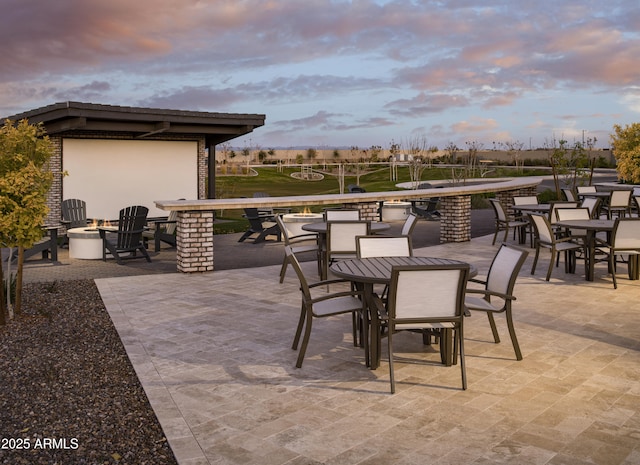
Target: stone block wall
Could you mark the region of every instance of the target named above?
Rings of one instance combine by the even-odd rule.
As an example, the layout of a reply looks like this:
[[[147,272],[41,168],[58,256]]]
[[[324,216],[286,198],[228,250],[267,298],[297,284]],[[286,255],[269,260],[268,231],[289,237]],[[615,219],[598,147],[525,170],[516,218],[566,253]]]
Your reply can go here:
[[[53,154],[50,159],[48,168],[53,174],[53,182],[47,198],[47,206],[49,210],[46,218],[45,223],[51,225],[60,223],[61,217],[62,187],[62,138],[57,136],[51,136],[50,139],[53,149]]]
[[[440,243],[457,242],[463,242],[471,240],[471,195],[463,195],[465,196],[445,197],[441,197],[439,210],[441,214],[440,225]]]
[[[507,191],[501,191],[495,193],[495,198],[499,200],[505,208],[506,212],[512,212],[512,208],[514,204],[513,198],[521,196],[534,196],[538,193],[536,187],[530,187],[528,188],[523,188]]]
[[[346,209],[360,209],[360,216],[362,220],[377,221],[380,219],[379,208],[379,202],[368,202],[366,203],[346,203],[342,206]]]
[[[177,243],[176,258],[178,271],[188,273],[213,271],[214,267],[213,235],[213,229],[214,211],[178,211],[177,228]]]

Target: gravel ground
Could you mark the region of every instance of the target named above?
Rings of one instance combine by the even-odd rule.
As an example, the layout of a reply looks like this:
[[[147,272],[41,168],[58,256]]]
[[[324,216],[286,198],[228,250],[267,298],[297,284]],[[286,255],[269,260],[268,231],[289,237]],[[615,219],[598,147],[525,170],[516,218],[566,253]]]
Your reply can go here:
[[[0,464],[111,464],[160,465],[177,463],[92,280],[80,280],[26,285],[23,291],[23,315],[5,326],[0,326]]]

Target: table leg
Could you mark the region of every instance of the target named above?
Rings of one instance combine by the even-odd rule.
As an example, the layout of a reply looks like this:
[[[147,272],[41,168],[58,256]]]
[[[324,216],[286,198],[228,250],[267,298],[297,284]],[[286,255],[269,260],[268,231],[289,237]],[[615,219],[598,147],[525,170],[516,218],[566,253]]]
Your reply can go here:
[[[326,254],[326,234],[318,233],[318,250],[319,248],[318,254],[319,266],[321,271],[320,280],[326,280],[328,275],[328,262]]]
[[[373,303],[373,283],[365,283],[363,289],[366,308],[365,315],[363,315],[363,322],[364,326],[363,330],[365,357],[368,366],[372,369],[378,369],[380,362],[380,335],[381,329],[378,314]]]
[[[585,257],[586,263],[586,281],[594,281],[595,255],[595,238],[596,232],[592,230],[588,230],[586,238],[587,244],[587,257]]]
[[[628,263],[628,274],[630,280],[638,280],[640,277],[640,255],[634,254],[629,254]]]

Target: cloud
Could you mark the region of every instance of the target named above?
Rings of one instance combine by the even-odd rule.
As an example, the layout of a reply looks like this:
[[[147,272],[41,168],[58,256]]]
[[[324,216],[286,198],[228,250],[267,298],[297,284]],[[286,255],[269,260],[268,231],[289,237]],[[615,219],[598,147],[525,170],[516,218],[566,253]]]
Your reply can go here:
[[[452,120],[490,113],[499,124],[532,127],[538,119],[557,127],[557,115],[549,116],[555,95],[606,93],[619,108],[603,111],[613,120],[631,111],[638,113],[636,57],[640,56],[640,38],[637,33],[640,15],[636,0],[614,0],[606,3],[587,0],[516,2],[505,0],[435,2],[406,0],[308,0],[304,1],[250,0],[66,0],[46,1],[4,0],[0,28],[3,52],[0,56],[0,113],[10,114],[62,100],[90,100],[97,103],[130,104],[192,110],[267,113],[269,125],[282,122],[297,127],[309,118],[328,115],[319,127],[305,126],[318,138],[323,130],[371,136],[377,127],[407,133],[425,129],[436,134],[453,134]],[[535,101],[549,103],[539,116],[520,110],[519,121],[499,121],[499,112]],[[448,118],[442,127],[436,119]]]

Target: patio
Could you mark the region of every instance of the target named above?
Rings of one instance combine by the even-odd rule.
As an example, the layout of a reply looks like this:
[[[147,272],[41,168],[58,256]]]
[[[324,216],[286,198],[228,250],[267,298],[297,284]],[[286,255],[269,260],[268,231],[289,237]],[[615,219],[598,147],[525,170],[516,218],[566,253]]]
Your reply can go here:
[[[289,272],[283,284],[278,284],[279,265],[196,274],[170,273],[96,279],[99,290],[180,465],[209,464],[481,464],[506,463],[533,464],[640,464],[640,281],[628,281],[621,266],[618,290],[614,290],[604,264],[598,265],[595,282],[585,282],[583,274],[565,275],[562,268],[555,269],[550,282],[545,282],[543,272],[530,276],[531,255],[525,264],[516,287],[515,324],[525,360],[516,362],[502,316],[497,318],[502,344],[494,344],[486,317],[476,313],[465,322],[468,391],[460,390],[459,369],[435,364],[398,363],[396,367],[397,393],[390,396],[385,349],[381,367],[374,372],[365,368],[363,350],[353,347],[348,315],[315,322],[303,369],[294,368],[297,353],[290,348],[299,311],[300,295],[294,272]],[[416,250],[416,255],[456,258],[474,263],[484,275],[498,246],[491,246],[491,235],[463,243],[445,244]],[[435,349],[423,346],[419,335],[403,334],[395,340],[408,356],[435,363],[437,356]],[[307,261],[303,266],[313,278],[315,264]],[[542,267],[548,263],[549,255],[542,255]]]

